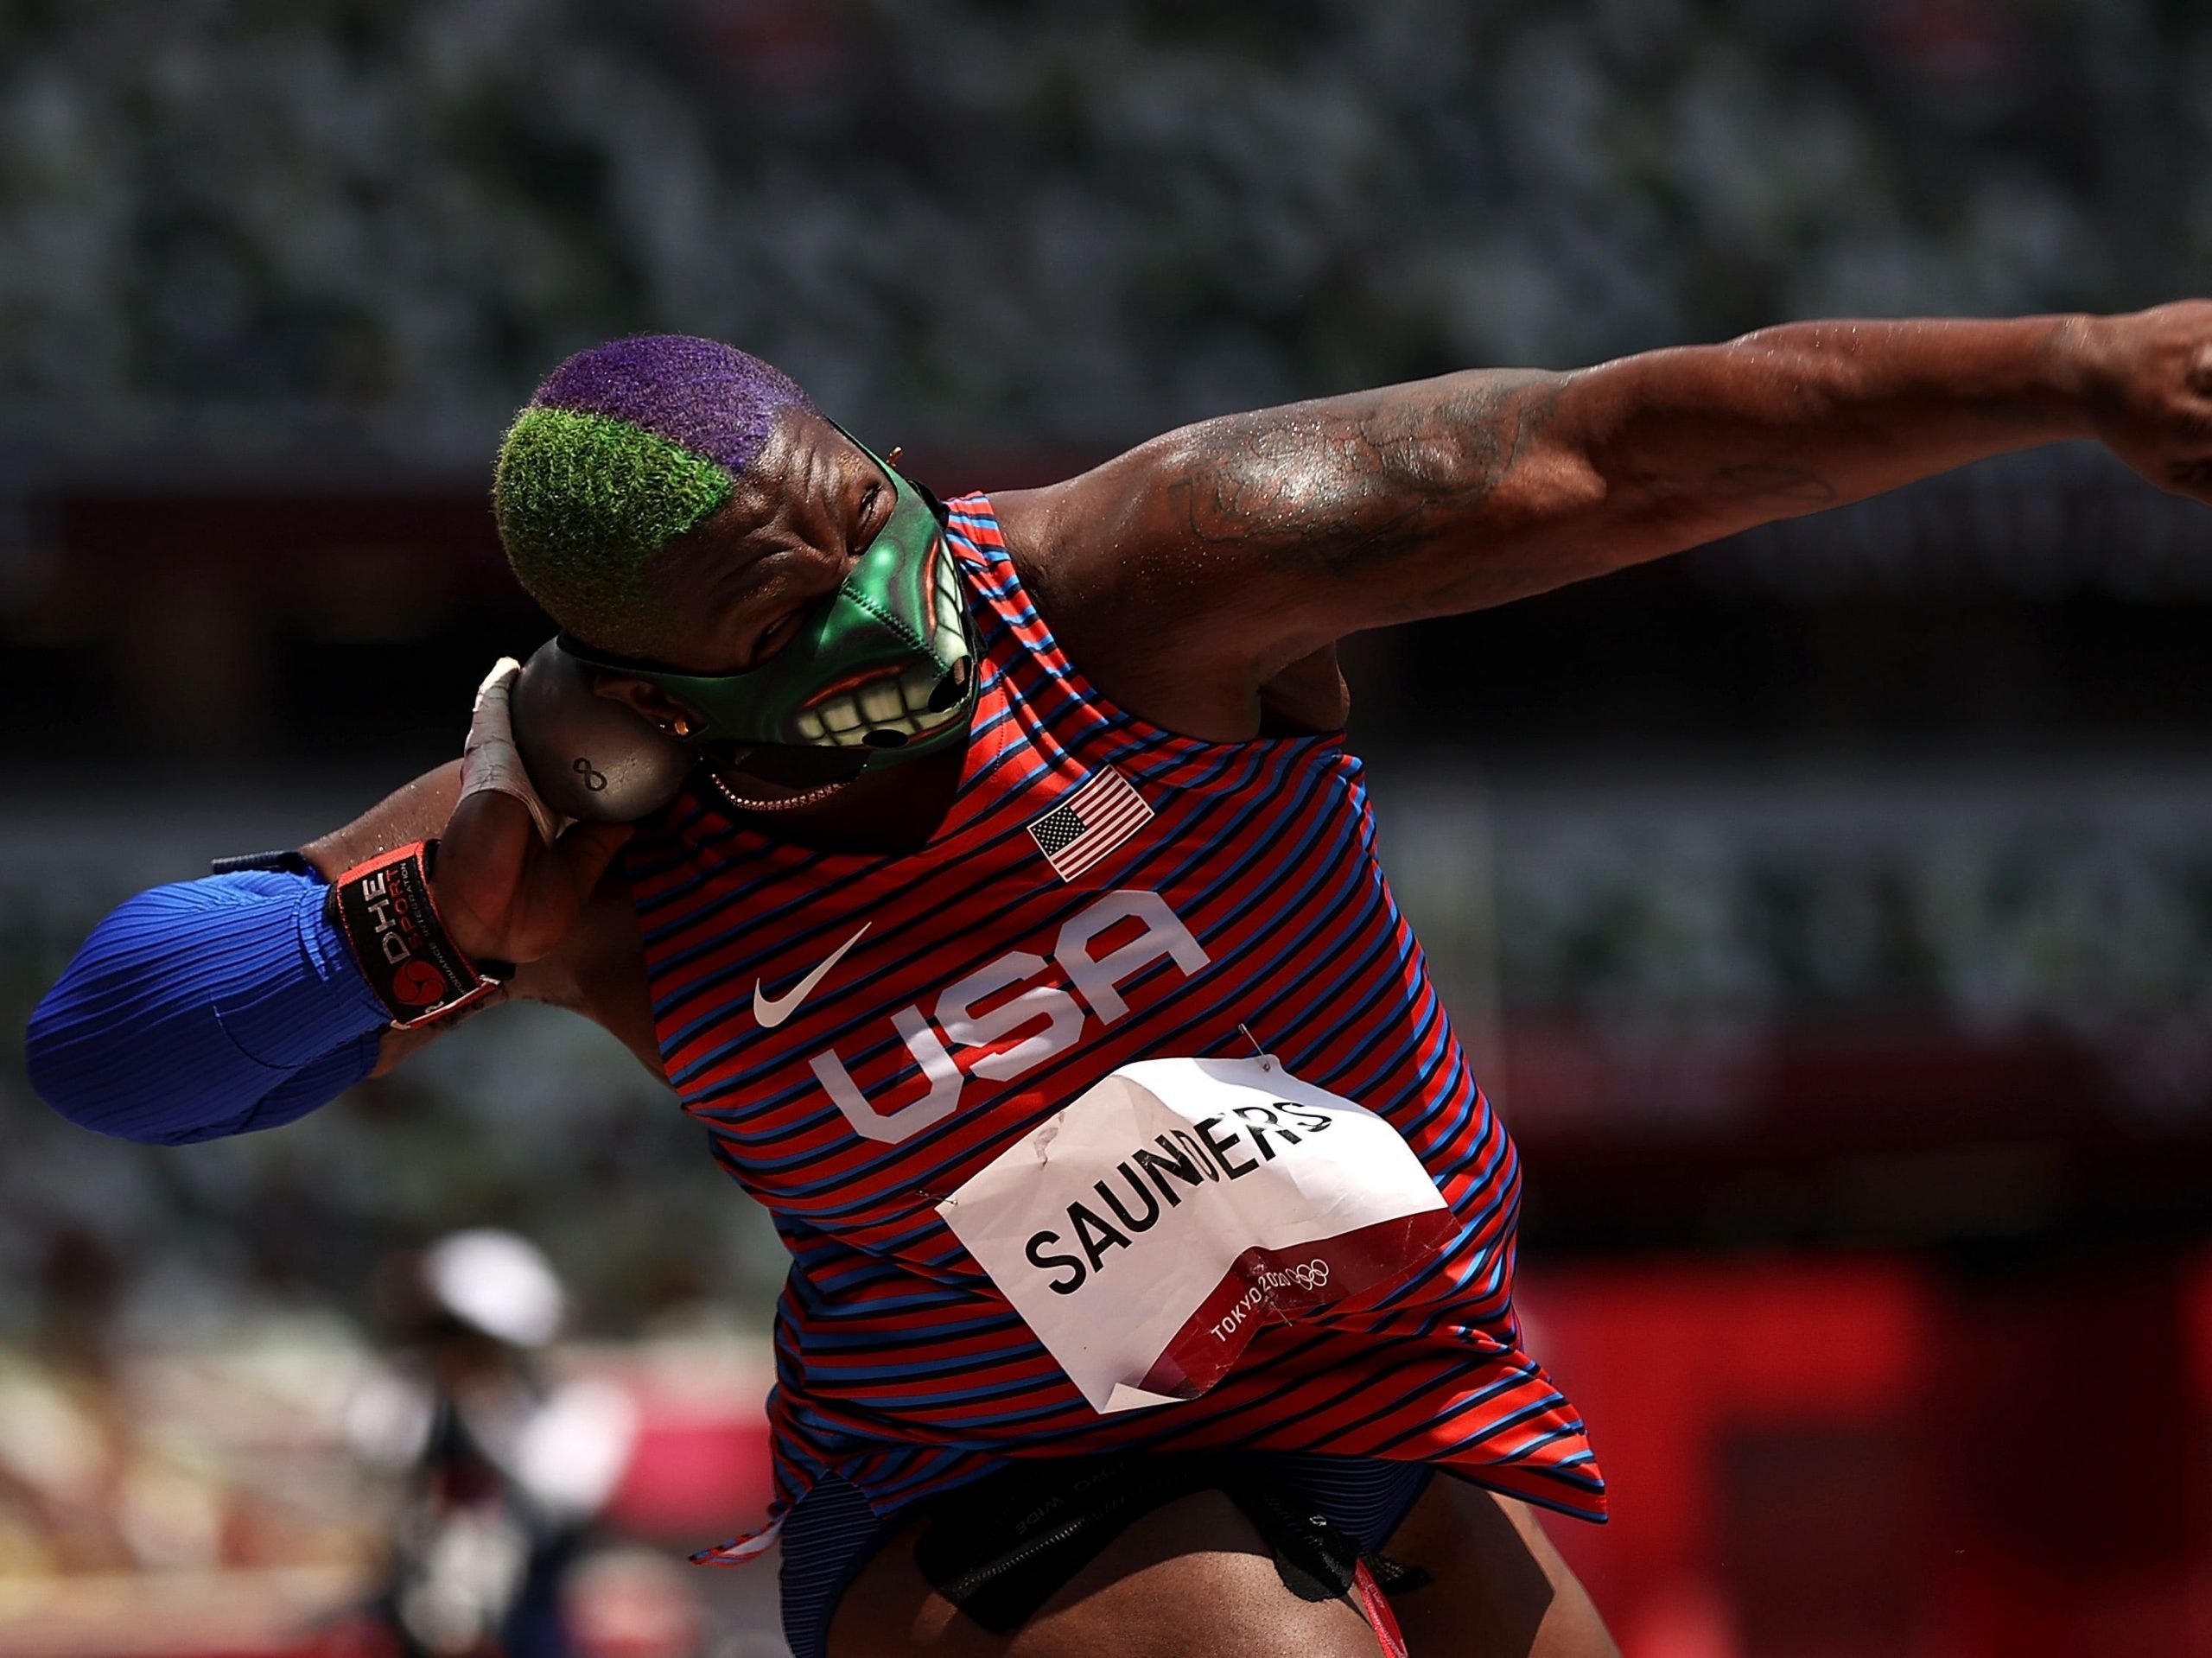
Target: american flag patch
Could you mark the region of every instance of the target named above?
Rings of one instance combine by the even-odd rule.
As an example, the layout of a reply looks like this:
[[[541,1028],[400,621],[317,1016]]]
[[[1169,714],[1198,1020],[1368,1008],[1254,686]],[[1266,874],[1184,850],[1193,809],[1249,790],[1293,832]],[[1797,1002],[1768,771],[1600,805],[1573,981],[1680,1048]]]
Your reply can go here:
[[[1058,806],[1028,825],[1028,832],[1064,882],[1074,881],[1133,835],[1154,816],[1152,810],[1131,784],[1110,765],[1093,775]]]

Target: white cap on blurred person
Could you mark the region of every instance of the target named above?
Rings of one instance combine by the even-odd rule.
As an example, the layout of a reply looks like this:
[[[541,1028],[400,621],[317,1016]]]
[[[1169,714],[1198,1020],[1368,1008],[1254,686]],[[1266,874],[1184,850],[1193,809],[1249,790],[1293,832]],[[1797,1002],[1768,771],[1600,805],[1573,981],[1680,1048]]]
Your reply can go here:
[[[442,1310],[492,1338],[515,1347],[537,1347],[551,1339],[563,1317],[565,1297],[560,1282],[544,1253],[526,1239],[505,1230],[481,1227],[455,1233],[432,1245],[421,1257],[420,1274],[423,1287]]]

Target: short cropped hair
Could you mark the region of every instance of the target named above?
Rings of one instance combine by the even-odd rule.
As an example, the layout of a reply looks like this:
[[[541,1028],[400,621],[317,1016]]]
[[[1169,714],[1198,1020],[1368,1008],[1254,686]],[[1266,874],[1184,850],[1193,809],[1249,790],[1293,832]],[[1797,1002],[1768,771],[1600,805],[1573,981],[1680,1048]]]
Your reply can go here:
[[[499,453],[493,491],[494,518],[510,562],[524,588],[563,627],[601,648],[650,655],[656,620],[647,599],[651,569],[669,543],[717,511],[760,452],[777,416],[788,409],[816,410],[804,391],[774,366],[733,346],[691,335],[644,335],[616,340],[571,356],[549,375],[506,432]]]

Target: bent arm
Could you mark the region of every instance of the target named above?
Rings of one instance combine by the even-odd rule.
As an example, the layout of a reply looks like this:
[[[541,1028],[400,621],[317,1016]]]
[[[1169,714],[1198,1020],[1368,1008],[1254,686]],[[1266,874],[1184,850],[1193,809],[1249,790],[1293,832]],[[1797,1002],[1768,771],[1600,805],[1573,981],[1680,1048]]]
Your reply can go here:
[[[626,826],[572,826],[563,842],[586,833],[602,837],[598,850],[577,860],[576,867],[592,871],[581,916],[561,926],[557,943],[543,954],[523,959],[507,986],[460,1017],[508,1000],[538,1001],[580,1013],[621,1040],[652,1075],[664,1081],[628,883],[612,858]],[[308,861],[328,880],[397,846],[443,833],[446,837],[437,881],[438,903],[458,943],[476,956],[501,954],[502,943],[486,943],[462,931],[474,921],[465,893],[455,893],[446,883],[454,861],[455,837],[468,806],[462,801],[461,764],[455,761],[425,773],[345,826],[302,848]],[[384,1033],[376,1070],[380,1075],[452,1027],[457,1020]],[[508,810],[508,840],[531,844],[531,826]],[[474,803],[480,830],[502,807],[479,796]]]
[[[1067,581],[1187,628],[1193,650],[1230,651],[1262,674],[1350,632],[1380,625],[1488,607],[1672,553],[1757,524],[1866,497],[1981,457],[2072,437],[2102,436],[2162,486],[2202,495],[2212,448],[2212,306],[2190,302],[2126,318],[1812,322],[1770,328],[1723,345],[1655,351],[1575,372],[1480,371],[1205,422],[1167,435],[1065,485],[1009,499],[1014,517],[1062,548]]]
[[[461,767],[448,763],[403,786],[355,820],[302,849],[320,877],[251,870],[156,888],[129,899],[99,925],[32,1016],[26,1045],[34,1089],[65,1117],[97,1131],[137,1140],[180,1143],[278,1126],[327,1102],[363,1077],[385,1071],[478,1009],[510,999],[537,1000],[580,1010],[620,1037],[657,1075],[659,1069],[625,885],[614,877],[556,950],[521,965],[512,981],[453,1020],[396,1031],[324,911],[328,881],[376,855],[440,833],[454,814]]]
[[[307,846],[303,854],[319,877],[251,870],[154,888],[127,899],[99,924],[32,1014],[25,1045],[33,1089],[62,1115],[94,1131],[143,1142],[180,1144],[279,1126],[304,1115],[424,1043],[446,1026],[397,1032],[324,912],[328,881],[370,857],[437,833],[458,797],[460,766],[453,762],[410,781],[353,822]]]

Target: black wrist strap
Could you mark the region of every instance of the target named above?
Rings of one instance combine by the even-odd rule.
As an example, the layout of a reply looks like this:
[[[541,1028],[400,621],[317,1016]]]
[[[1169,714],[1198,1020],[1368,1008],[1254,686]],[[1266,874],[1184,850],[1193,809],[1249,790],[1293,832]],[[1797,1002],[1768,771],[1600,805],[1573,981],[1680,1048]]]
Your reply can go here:
[[[355,867],[334,883],[329,901],[333,921],[343,936],[372,990],[391,1014],[394,1028],[405,1030],[450,1014],[495,991],[513,971],[511,963],[474,962],[453,943],[436,912],[429,882],[437,842],[433,839],[396,848]]]
[[[217,875],[241,872],[269,872],[290,873],[320,879],[313,867],[301,852],[295,849],[277,849],[260,853],[219,858],[211,861],[210,873]]]

